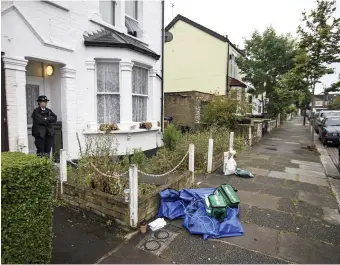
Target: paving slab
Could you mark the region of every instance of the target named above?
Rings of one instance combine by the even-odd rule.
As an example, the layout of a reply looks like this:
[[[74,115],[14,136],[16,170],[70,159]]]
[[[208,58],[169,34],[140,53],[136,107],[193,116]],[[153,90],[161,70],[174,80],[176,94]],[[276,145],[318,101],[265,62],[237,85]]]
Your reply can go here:
[[[268,177],[283,179],[288,180],[292,180],[296,181],[296,175],[284,172],[276,171],[270,171],[268,175]]]
[[[259,176],[255,176],[254,181],[256,183],[260,183],[269,185],[274,186],[285,186],[285,180],[283,179],[267,177],[258,175]]]
[[[269,263],[274,264],[287,263],[283,260],[276,258],[257,252],[252,251],[229,243],[218,240],[204,240],[199,236],[187,236],[184,233],[177,236],[167,249],[163,252],[161,256],[174,263],[183,264],[256,264],[267,264]]]
[[[293,189],[280,186],[276,186],[266,185],[264,184],[261,189],[260,192],[261,193],[272,195],[279,197],[286,197],[292,199],[298,198],[297,197],[298,193],[297,191]]]
[[[294,168],[286,167],[285,170],[285,172],[292,174],[294,174],[300,176],[312,177],[323,178],[327,178],[324,172],[312,171],[299,168]]]
[[[291,160],[291,163],[295,164],[306,165],[312,166],[316,166],[316,167],[321,165],[321,166],[323,165],[319,162],[313,162],[298,160]]]
[[[333,244],[333,245],[340,246],[340,225],[334,225],[316,218],[303,217],[299,216],[295,216],[294,221],[295,231],[300,237],[309,238]]]
[[[323,211],[322,207],[308,203],[304,201],[295,201],[296,213],[302,216],[314,218],[317,218],[321,220],[323,216]]]
[[[328,207],[323,207],[323,219],[327,222],[335,225],[339,225],[340,227],[340,217],[339,210],[337,209],[332,209]]]
[[[280,197],[254,192],[250,192],[239,190],[238,192],[238,196],[239,196],[243,204],[251,205],[252,206],[256,206],[267,209],[273,209],[273,210],[277,209]]]
[[[222,241],[228,242],[244,247],[248,249],[259,251],[263,253],[268,254],[272,256],[276,256],[278,237],[279,231],[277,230],[259,226],[251,224],[245,224],[242,224],[244,231],[244,236],[227,238],[221,238]]]
[[[324,186],[329,187],[329,185],[326,178],[313,177],[304,175],[297,175],[295,180],[297,181],[311,184]]]
[[[323,207],[328,207],[333,209],[337,209],[337,204],[335,200],[335,198],[329,197],[324,196],[310,192],[299,191],[298,196],[298,200],[304,201],[309,203],[315,205]]]
[[[278,208],[276,208],[280,211],[281,211],[289,213],[295,213],[297,212],[296,205],[296,201],[289,198],[280,198]]]
[[[339,247],[312,240],[305,239],[293,234],[285,233],[281,233],[279,240],[279,251],[278,256],[296,263],[305,264],[340,264],[340,249]]]
[[[320,172],[324,174],[325,173],[324,169],[322,165],[318,166],[313,166],[300,164],[299,167],[299,168],[304,170]]]
[[[269,170],[268,169],[258,168],[249,167],[249,171],[257,177],[258,175],[267,177],[269,173]]]
[[[290,214],[273,210],[268,209],[264,209],[257,207],[251,207],[247,215],[247,220],[249,220],[249,223],[255,224],[259,226],[270,228],[278,230],[289,231],[293,231],[296,229],[293,229],[294,223],[294,219],[292,214]]]

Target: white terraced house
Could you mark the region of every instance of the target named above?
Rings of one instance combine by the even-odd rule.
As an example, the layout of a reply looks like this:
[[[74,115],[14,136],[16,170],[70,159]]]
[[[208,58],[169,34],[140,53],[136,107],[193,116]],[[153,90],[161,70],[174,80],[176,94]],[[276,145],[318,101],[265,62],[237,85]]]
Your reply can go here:
[[[34,139],[31,134],[32,123],[31,114],[37,106],[36,98],[40,95],[45,95],[50,99],[49,106],[58,117],[53,148],[55,152],[62,148],[67,151],[71,159],[79,158],[78,134],[81,146],[84,146],[86,137],[104,134],[99,129],[100,124],[117,123],[119,130],[111,132],[112,137],[116,138],[119,144],[117,154],[131,153],[133,149],[152,150],[162,145],[163,110],[163,83],[162,79],[164,26],[164,1],[101,1],[97,0],[87,1],[2,1],[1,28],[2,74],[2,151],[21,151],[27,153],[35,153]],[[139,128],[141,122],[151,122],[153,127],[149,130]]]

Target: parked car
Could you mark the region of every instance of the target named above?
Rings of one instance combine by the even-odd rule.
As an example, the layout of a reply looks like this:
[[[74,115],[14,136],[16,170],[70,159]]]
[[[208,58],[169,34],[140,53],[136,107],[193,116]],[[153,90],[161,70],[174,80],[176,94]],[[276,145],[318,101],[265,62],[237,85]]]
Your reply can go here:
[[[340,116],[329,116],[324,119],[320,128],[320,132],[319,136],[321,140],[324,145],[335,144],[340,144]]]
[[[322,122],[326,116],[331,116],[329,115],[335,116],[340,115],[340,111],[325,110],[321,110],[317,115],[315,119],[314,127],[314,131],[315,129],[316,133],[319,133],[319,129],[322,124]]]

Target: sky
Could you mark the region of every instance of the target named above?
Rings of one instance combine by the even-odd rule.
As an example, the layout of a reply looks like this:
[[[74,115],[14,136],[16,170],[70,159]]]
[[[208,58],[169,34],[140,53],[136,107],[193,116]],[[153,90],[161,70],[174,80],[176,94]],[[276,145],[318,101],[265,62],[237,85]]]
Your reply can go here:
[[[223,35],[228,35],[229,40],[243,48],[244,46],[244,38],[249,38],[254,30],[258,30],[262,32],[266,27],[272,25],[278,33],[289,33],[296,37],[296,31],[300,23],[302,17],[301,13],[305,10],[308,11],[314,8],[317,3],[313,0],[204,0],[165,0],[165,22],[166,26],[178,13],[206,27]],[[324,83],[319,85],[316,90],[316,94],[321,93],[324,85],[328,86],[336,81],[340,72],[340,64],[335,64],[336,74],[327,76],[321,80]],[[336,16],[340,18],[340,0],[337,0],[336,6],[337,6]]]

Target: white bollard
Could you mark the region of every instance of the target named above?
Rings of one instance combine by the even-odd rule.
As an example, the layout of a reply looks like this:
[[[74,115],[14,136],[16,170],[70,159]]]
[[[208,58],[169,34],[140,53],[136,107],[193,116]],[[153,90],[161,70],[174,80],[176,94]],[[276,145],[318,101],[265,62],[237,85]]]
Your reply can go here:
[[[230,132],[230,136],[229,151],[232,152],[230,151],[235,150],[233,149],[234,143],[234,132]]]
[[[129,190],[130,196],[129,200],[130,216],[130,226],[135,229],[138,225],[138,170],[136,165],[131,165],[129,169]]]
[[[59,175],[60,179],[60,189],[62,195],[63,193],[63,182],[67,181],[67,155],[65,150],[61,149],[60,152],[60,171]]]
[[[250,148],[252,145],[252,130],[250,125],[248,131],[249,146]]]
[[[223,173],[224,175],[226,171],[226,167],[229,157],[229,152],[224,152],[223,157]]]
[[[194,177],[194,170],[195,172],[194,163],[194,152],[195,154],[194,144],[190,144],[189,147],[189,171],[192,172],[192,178],[191,182],[193,185],[195,180]]]
[[[210,173],[212,172],[213,154],[213,148],[214,140],[210,138],[209,140],[208,151],[208,159],[207,168],[207,172]]]

